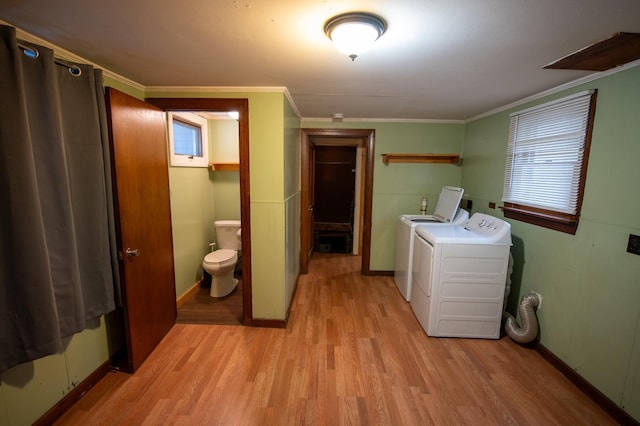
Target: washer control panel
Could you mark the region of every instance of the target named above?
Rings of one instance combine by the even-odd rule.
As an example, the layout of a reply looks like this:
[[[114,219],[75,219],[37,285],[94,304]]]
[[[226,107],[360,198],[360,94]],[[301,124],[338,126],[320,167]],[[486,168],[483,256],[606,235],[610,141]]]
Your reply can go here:
[[[509,224],[503,220],[483,213],[474,213],[465,226],[466,229],[488,237],[493,236],[502,235],[505,231],[509,233],[510,229]]]

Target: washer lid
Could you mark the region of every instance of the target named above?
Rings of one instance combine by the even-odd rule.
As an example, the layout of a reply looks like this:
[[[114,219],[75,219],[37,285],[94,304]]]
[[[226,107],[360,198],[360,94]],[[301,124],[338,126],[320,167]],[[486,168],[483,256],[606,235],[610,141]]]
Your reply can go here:
[[[400,220],[406,224],[414,227],[419,224],[424,223],[440,223],[433,215],[412,215],[406,214],[400,216]]]
[[[400,220],[407,225],[415,228],[417,226],[425,224],[438,225],[464,225],[468,221],[469,217],[469,213],[465,210],[460,208],[457,212],[454,219],[450,222],[443,222],[437,218],[433,215],[401,215]]]
[[[236,250],[224,249],[220,249],[206,255],[203,262],[210,264],[217,264],[227,262],[233,259],[236,254]]]
[[[434,217],[441,222],[449,223],[453,221],[459,207],[461,199],[464,193],[464,189],[459,187],[445,186],[441,192],[434,213]]]

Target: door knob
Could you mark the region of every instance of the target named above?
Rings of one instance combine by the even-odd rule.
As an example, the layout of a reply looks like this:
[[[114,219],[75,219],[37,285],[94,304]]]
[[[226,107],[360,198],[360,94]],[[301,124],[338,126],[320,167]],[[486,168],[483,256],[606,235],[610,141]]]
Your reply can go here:
[[[140,249],[133,249],[127,248],[125,251],[126,256],[129,257],[135,257],[140,256]]]

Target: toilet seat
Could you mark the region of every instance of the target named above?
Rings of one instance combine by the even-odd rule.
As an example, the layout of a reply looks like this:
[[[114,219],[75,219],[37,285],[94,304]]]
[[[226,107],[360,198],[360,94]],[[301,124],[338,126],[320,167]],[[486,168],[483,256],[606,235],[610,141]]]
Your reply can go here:
[[[220,249],[206,255],[204,259],[204,263],[211,266],[218,265],[223,265],[229,263],[236,262],[237,258],[237,253],[235,250],[225,249]]]

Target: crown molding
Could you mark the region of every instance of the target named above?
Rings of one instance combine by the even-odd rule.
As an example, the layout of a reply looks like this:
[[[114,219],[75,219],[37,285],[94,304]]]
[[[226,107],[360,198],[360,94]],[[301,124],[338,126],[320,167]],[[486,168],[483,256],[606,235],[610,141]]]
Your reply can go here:
[[[433,124],[465,124],[465,120],[430,119],[409,119],[387,118],[344,118],[339,121],[335,121],[331,118],[323,117],[303,117],[301,121],[328,122],[333,122],[337,123],[346,122],[360,122],[383,123],[417,123],[422,124],[426,123]]]
[[[636,67],[640,65],[640,60],[637,60],[606,71],[593,73],[581,78],[555,87],[516,101],[470,118],[464,121],[466,124],[495,114],[500,113],[527,103],[541,99],[548,96],[553,95],[578,86],[584,84]]]
[[[145,93],[173,92],[192,93],[209,93],[213,91],[223,93],[241,92],[250,93],[286,93],[288,88],[279,86],[145,86]]]
[[[104,76],[141,91],[145,91],[145,87],[141,84],[120,75],[104,67],[45,40],[14,26],[6,21],[0,20],[0,24],[6,25],[15,28],[17,38],[28,42],[40,45],[53,50],[56,56],[61,59],[66,61],[91,65],[95,68],[102,70]]]
[[[301,121],[332,121],[332,118],[302,117],[290,93],[286,87],[278,86],[269,87],[251,86],[146,86],[122,76],[110,70],[32,34],[18,28],[0,18],[0,24],[11,26],[15,28],[17,37],[22,40],[41,45],[53,50],[59,58],[67,61],[83,63],[91,65],[102,70],[104,75],[114,80],[138,90],[146,94],[173,91],[177,91],[185,93],[211,93],[212,91],[222,93],[238,92],[251,93],[283,93],[297,116]],[[358,118],[345,118],[341,122],[420,123],[463,124],[472,122],[554,94],[639,66],[640,59],[606,71],[593,73],[581,78],[538,93],[464,120],[412,119]]]

